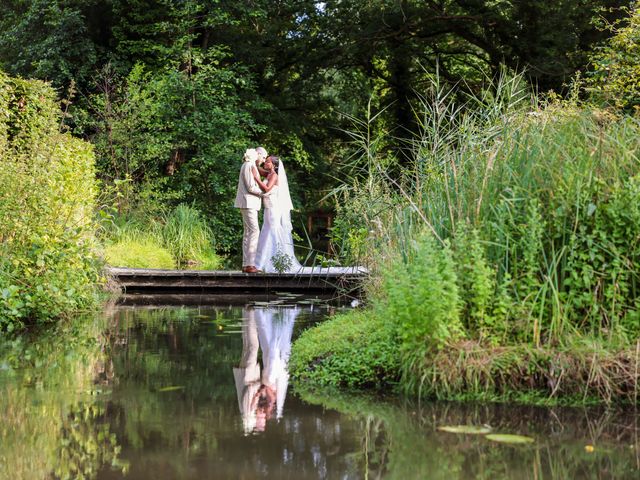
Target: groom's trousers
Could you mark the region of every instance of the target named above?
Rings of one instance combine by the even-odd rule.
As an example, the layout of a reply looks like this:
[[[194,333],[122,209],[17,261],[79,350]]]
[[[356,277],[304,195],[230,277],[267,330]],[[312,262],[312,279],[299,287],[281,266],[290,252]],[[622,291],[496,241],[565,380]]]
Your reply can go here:
[[[258,210],[254,209],[242,208],[241,210],[243,221],[244,230],[243,239],[243,267],[248,266],[255,266],[255,262],[259,235]]]

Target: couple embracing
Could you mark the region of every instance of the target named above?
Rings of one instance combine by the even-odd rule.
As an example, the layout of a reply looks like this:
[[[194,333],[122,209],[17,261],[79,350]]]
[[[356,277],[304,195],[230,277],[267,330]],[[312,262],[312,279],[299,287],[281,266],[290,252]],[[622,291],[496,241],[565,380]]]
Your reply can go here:
[[[298,272],[303,268],[295,257],[292,236],[291,211],[293,207],[290,195],[287,178],[283,162],[277,156],[269,155],[263,147],[245,150],[238,185],[235,206],[241,210],[244,228],[243,241],[243,261],[242,272],[247,273],[269,272],[292,273]],[[261,230],[258,223],[258,211],[264,206],[263,224]]]

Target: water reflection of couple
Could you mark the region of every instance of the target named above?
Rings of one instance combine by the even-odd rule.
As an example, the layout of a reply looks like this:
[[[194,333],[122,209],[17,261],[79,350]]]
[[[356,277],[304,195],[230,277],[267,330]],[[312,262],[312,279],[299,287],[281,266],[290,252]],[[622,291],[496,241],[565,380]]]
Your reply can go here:
[[[267,420],[271,419],[275,413],[277,419],[281,418],[289,379],[287,367],[291,346],[291,338],[295,319],[299,312],[298,308],[270,308],[258,309],[248,308],[242,327],[243,350],[239,366],[233,370],[237,395],[245,433],[264,431]],[[262,372],[258,361],[258,348],[262,348]]]

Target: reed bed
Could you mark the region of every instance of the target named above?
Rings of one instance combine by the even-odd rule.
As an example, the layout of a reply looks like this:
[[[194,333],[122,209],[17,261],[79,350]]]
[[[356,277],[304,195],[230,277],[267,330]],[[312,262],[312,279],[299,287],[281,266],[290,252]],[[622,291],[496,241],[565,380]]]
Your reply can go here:
[[[428,395],[518,391],[528,388],[522,372],[536,371],[536,390],[555,396],[573,395],[581,385],[602,401],[638,400],[638,369],[631,368],[640,328],[640,124],[638,118],[581,104],[576,100],[540,99],[519,76],[504,76],[473,97],[434,83],[415,110],[421,128],[418,135],[403,140],[407,151],[392,159],[381,147],[382,140],[373,136],[375,117],[361,123],[351,135],[358,152],[346,165],[352,178],[334,193],[342,202],[336,224],[350,255],[354,250],[369,252],[373,273],[369,294],[370,312],[396,325],[400,360],[400,385],[405,391]],[[582,355],[584,342],[597,345],[604,353],[592,361]],[[541,388],[564,363],[564,379],[552,388]],[[481,345],[477,359],[466,348],[470,345]],[[330,356],[330,345],[324,345],[324,359]],[[452,383],[450,375],[462,380]]]

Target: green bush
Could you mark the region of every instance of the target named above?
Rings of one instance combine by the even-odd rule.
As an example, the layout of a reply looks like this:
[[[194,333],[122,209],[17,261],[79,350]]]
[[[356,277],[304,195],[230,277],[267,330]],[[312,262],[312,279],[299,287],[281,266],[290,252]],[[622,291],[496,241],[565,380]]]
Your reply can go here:
[[[396,382],[399,375],[399,343],[394,324],[381,316],[362,311],[353,311],[346,314],[337,316],[303,333],[293,346],[289,366],[290,373],[295,380],[309,384],[322,386],[361,387],[379,387]]]
[[[59,132],[60,114],[54,91],[46,83],[10,78],[0,72],[0,154],[3,159],[3,167],[0,171],[0,234],[2,260],[0,264],[0,326],[9,329],[28,323],[49,321],[72,311],[95,305],[96,285],[101,281],[99,264],[95,254],[93,211],[96,190],[93,153],[89,144]]]
[[[589,74],[587,83],[590,88],[591,95],[596,99],[617,107],[627,109],[640,109],[640,60],[640,9],[635,4],[630,16],[619,23],[608,27],[614,34],[605,44],[597,48],[591,59],[593,69]]]
[[[459,337],[462,332],[459,316],[459,297],[452,255],[448,245],[441,246],[429,235],[417,238],[405,261],[401,259],[394,261],[383,273],[384,297],[379,301],[381,313],[388,322],[394,323],[398,326],[404,352],[441,347],[447,342]]]

